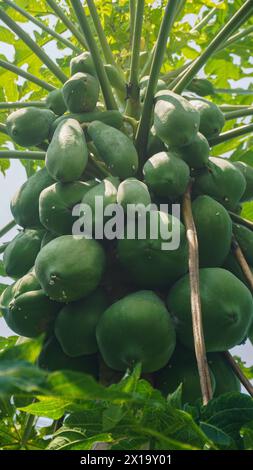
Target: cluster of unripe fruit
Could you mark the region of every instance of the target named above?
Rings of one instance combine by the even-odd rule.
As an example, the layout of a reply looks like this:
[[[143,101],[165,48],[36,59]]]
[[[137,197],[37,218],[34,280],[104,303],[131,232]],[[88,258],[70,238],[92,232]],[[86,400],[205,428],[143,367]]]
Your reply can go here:
[[[5,272],[16,280],[1,296],[0,307],[8,326],[19,335],[31,337],[46,333],[45,344],[39,359],[39,365],[50,370],[65,368],[84,371],[98,377],[98,352],[109,368],[121,372],[141,361],[143,373],[155,373],[155,385],[167,394],[183,382],[184,400],[192,402],[201,395],[193,342],[188,265],[188,249],[184,224],[180,221],[180,246],[171,252],[162,249],[162,237],[153,240],[149,232],[145,239],[96,240],[72,235],[72,227],[76,219],[71,208],[82,202],[89,205],[95,216],[95,197],[102,196],[104,207],[112,203],[119,204],[126,210],[128,204],[179,203],[193,177],[193,214],[199,240],[200,284],[204,333],[214,390],[218,394],[240,388],[237,380],[220,354],[245,340],[253,323],[253,299],[245,278],[231,250],[233,231],[249,264],[253,266],[253,233],[245,227],[232,223],[228,210],[237,212],[240,202],[253,199],[253,169],[240,162],[233,164],[226,159],[209,157],[209,140],[219,134],[225,122],[223,114],[215,104],[193,95],[180,96],[166,89],[160,89],[155,96],[153,125],[150,131],[146,162],[141,169],[134,143],[119,111],[104,111],[98,103],[99,85],[90,55],[85,53],[71,61],[71,77],[62,88],[49,94],[46,108],[24,108],[14,112],[7,119],[8,132],[13,141],[23,147],[41,146],[46,149],[46,165],[25,182],[10,203],[15,222],[23,229],[4,250]],[[176,221],[170,213],[158,212],[159,224],[170,230]],[[121,88],[110,67],[109,77],[114,87]]]

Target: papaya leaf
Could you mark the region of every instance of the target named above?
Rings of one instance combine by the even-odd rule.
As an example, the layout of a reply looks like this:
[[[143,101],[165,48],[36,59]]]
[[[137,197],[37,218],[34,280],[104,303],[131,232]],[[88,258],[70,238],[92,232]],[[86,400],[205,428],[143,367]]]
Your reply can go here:
[[[243,440],[244,448],[246,450],[253,450],[253,421],[248,423],[247,424],[247,425],[241,428],[243,429],[240,430],[240,434]]]

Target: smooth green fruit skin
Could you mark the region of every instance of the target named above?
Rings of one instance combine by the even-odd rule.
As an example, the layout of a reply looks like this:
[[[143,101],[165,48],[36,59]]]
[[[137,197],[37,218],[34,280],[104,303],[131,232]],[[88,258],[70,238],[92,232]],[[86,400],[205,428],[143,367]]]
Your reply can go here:
[[[187,89],[196,94],[202,97],[204,96],[213,95],[215,94],[215,90],[212,83],[209,80],[205,79],[198,79],[194,78],[190,84],[188,84]]]
[[[58,237],[60,235],[47,231],[46,231],[42,239],[41,244],[41,249],[47,244],[51,241]]]
[[[166,152],[161,152],[148,159],[143,168],[144,179],[149,188],[157,195],[166,197],[171,200],[175,200],[185,192],[190,180],[190,173],[188,165],[178,157],[176,153],[171,151]]]
[[[120,74],[116,67],[111,64],[105,64],[104,67],[109,81],[112,87],[117,90],[121,92],[126,94],[126,84],[123,78]]]
[[[200,115],[200,123],[199,130],[207,139],[212,138],[218,135],[221,131],[225,123],[225,119],[223,114],[217,105],[209,101],[204,99],[200,100],[190,100],[191,104],[199,111]]]
[[[165,143],[172,147],[177,147],[179,148],[190,144],[199,130],[200,116],[198,111],[184,98],[170,91],[165,90],[157,93],[155,98],[156,102],[154,110],[154,126],[157,136]]]
[[[195,353],[187,349],[180,345],[177,345],[173,354],[167,365],[155,374],[155,387],[159,389],[166,398],[170,394],[172,394],[182,383],[182,402],[185,403],[193,404],[202,397],[199,374],[197,364]],[[213,373],[209,369],[212,387],[212,390],[215,390],[215,379]]]
[[[235,256],[232,251],[231,249],[223,264],[223,268],[231,272],[239,279],[250,289],[250,285],[247,280]],[[253,274],[253,267],[249,266],[252,272]]]
[[[93,76],[96,76],[96,73],[94,63],[90,52],[87,52],[87,51],[71,59],[70,64],[70,72],[71,76],[79,72],[83,73],[87,73]]]
[[[188,249],[187,245],[184,225],[176,218],[168,214],[157,211],[156,213],[159,223],[160,232],[156,240],[151,238],[150,228],[150,216],[148,213],[146,218],[147,234],[145,239],[138,238],[137,224],[135,220],[131,220],[128,224],[129,233],[135,234],[135,238],[131,239],[126,237],[118,240],[117,247],[117,255],[121,266],[125,269],[128,276],[135,284],[141,287],[148,288],[165,287],[171,285],[187,272],[188,268]],[[172,223],[175,229],[177,226],[180,233],[180,246],[176,249],[171,250],[163,249],[163,243],[167,242],[161,237],[161,233],[166,233],[166,231],[172,231]]]
[[[155,293],[151,291],[140,291],[127,296],[110,306],[102,315],[97,326],[97,339],[99,350],[106,364],[113,369],[123,371],[141,361],[143,372],[153,372],[164,366],[170,358],[174,350],[176,340],[174,327],[168,311],[163,303]]]
[[[19,278],[25,275],[33,266],[37,255],[40,250],[42,237],[44,236],[45,231],[35,230],[30,230],[28,229],[21,232],[9,243],[4,252],[3,257],[3,262],[5,270],[7,275],[13,278]]]
[[[239,170],[231,162],[224,158],[210,157],[208,167],[200,174],[195,178],[194,191],[197,194],[206,194],[212,197],[222,204],[227,210],[233,210],[240,200],[246,188],[246,183],[245,179]]]
[[[64,114],[67,110],[67,108],[64,101],[62,91],[61,89],[55,89],[48,94],[46,98],[46,103],[48,108],[56,114],[54,115],[60,116]]]
[[[238,243],[247,261],[250,265],[253,265],[253,231],[244,226],[239,224],[233,223],[233,232]]]
[[[181,148],[177,151],[180,157],[188,164],[190,168],[199,169],[207,166],[208,163],[210,150],[208,142],[204,135],[198,132],[195,137],[193,141],[188,145]]]
[[[38,359],[38,363],[39,367],[48,371],[52,371],[67,370],[74,372],[81,372],[92,376],[97,379],[99,367],[97,355],[93,355],[89,356],[88,355],[76,357],[75,358],[67,356],[62,350],[61,346],[54,336],[51,336],[45,343],[42,349]]]
[[[138,169],[138,155],[135,147],[131,139],[119,130],[98,121],[93,121],[88,128],[88,133],[95,145],[101,158],[103,159],[113,176],[117,176],[123,179],[134,176]]]
[[[154,126],[152,126],[149,134],[147,148],[147,158],[149,158],[156,154],[167,150],[165,145],[160,138],[156,135],[155,131]]]
[[[220,353],[210,353],[207,358],[209,366],[214,375],[216,384],[214,395],[214,398],[226,393],[233,392],[240,392],[241,388],[240,382],[234,373],[227,361],[225,357]]]
[[[49,173],[56,181],[60,181],[65,183],[79,180],[85,170],[88,160],[88,150],[83,131],[79,123],[73,119],[68,119],[60,123],[55,132],[52,141],[51,141],[46,154],[46,166]]]
[[[88,112],[93,111],[95,107],[98,100],[99,94],[99,83],[97,79],[93,76],[86,73],[81,73],[79,72],[72,76],[69,80],[64,83],[62,90],[64,101],[67,108],[71,113],[77,113]]]
[[[65,353],[69,356],[74,357],[81,356],[85,354],[92,354],[96,353],[98,349],[96,337],[96,326],[101,316],[108,306],[108,301],[104,291],[102,289],[98,289],[86,298],[78,301],[70,303],[62,308],[57,317],[55,324],[55,335]]]
[[[72,210],[75,205],[80,203],[85,194],[94,186],[97,184],[95,180],[86,182],[78,181],[70,183],[56,183],[43,190],[40,196],[39,203],[39,210],[40,220],[44,227],[55,234],[61,235],[66,234],[72,234],[73,223],[76,221],[78,217],[72,215]]]
[[[234,166],[242,173],[246,181],[246,188],[243,195],[242,194],[241,200],[242,202],[249,201],[253,200],[253,168],[245,163],[240,161],[236,161],[238,162],[234,162]]]
[[[221,268],[203,268],[199,270],[200,278],[200,294],[202,310],[203,327],[206,347],[207,352],[212,352],[225,351],[242,342],[247,336],[249,327],[253,318],[253,301],[252,296],[248,288],[238,279],[231,273]],[[175,284],[170,291],[168,297],[168,308],[174,317],[179,340],[183,345],[192,349],[194,348],[193,341],[191,311],[189,275],[186,275]]]
[[[219,203],[210,197],[204,195],[196,198],[192,205],[192,211],[197,233],[199,249],[199,257],[200,267],[216,267],[222,265],[230,250],[232,239],[232,223],[229,215],[225,208]]]
[[[17,224],[24,228],[37,229],[37,228],[42,229],[44,228],[41,224],[39,216],[39,197],[42,190],[51,185],[54,181],[48,173],[47,169],[43,168],[30,177],[28,179],[20,188],[16,193],[12,199],[11,204],[11,211],[14,218]]]
[[[109,217],[103,216],[103,211],[101,215],[100,210],[97,210],[98,197],[102,198],[101,200],[104,209],[111,204],[116,204],[117,200],[117,193],[120,182],[119,178],[113,177],[107,177],[98,184],[85,193],[81,203],[89,207],[91,212],[92,218],[91,222],[92,226],[89,226],[89,220],[84,218],[85,228],[92,232],[92,227],[100,226],[104,224]]]
[[[252,344],[253,346],[253,323],[252,321],[250,328],[249,327],[248,337],[250,341]]]
[[[18,144],[23,147],[35,146],[41,143],[49,137],[50,126],[56,118],[56,116],[51,110],[47,109],[41,109],[34,107],[30,107],[26,108],[22,108],[14,112],[9,115],[6,122],[7,128],[7,132],[14,142]]]
[[[66,303],[80,299],[88,295],[97,288],[102,276],[105,266],[105,255],[102,247],[95,240],[87,239],[81,236],[63,235],[48,243],[40,252],[37,257],[35,264],[35,271],[42,288],[50,298],[57,301]]]
[[[117,203],[121,205],[126,212],[129,204],[142,204],[147,207],[151,202],[151,198],[146,184],[140,181],[135,178],[128,178],[121,182],[118,188],[117,195]]]

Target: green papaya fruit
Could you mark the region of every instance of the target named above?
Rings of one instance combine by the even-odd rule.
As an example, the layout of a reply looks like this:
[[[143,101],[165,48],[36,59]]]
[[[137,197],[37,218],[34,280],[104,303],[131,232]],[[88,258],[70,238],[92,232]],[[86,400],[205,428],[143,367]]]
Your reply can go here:
[[[225,118],[222,112],[218,106],[210,101],[202,99],[200,100],[194,99],[190,101],[190,102],[200,114],[200,122],[199,131],[208,139],[215,137],[219,135],[225,123]]]
[[[11,211],[14,218],[17,224],[24,228],[38,228],[42,229],[43,227],[40,222],[39,215],[39,197],[42,190],[51,185],[54,181],[48,173],[47,169],[43,168],[31,176],[20,188],[16,193],[12,199],[11,204]]]
[[[43,190],[40,195],[39,204],[39,210],[40,220],[44,227],[55,234],[61,235],[62,234],[72,234],[73,225],[77,217],[72,215],[72,210],[75,205],[81,202],[83,197],[91,188],[98,183],[94,180],[85,182],[78,181],[64,184],[60,183],[56,183]]]
[[[223,206],[209,196],[204,195],[196,198],[192,205],[192,211],[197,233],[199,248],[199,259],[200,267],[213,267],[222,265],[230,250],[232,239],[232,223],[229,214]]]
[[[126,83],[123,77],[115,66],[111,64],[105,64],[104,67],[109,81],[111,85],[114,89],[126,94]]]
[[[63,121],[67,119],[73,119],[77,120],[80,124],[89,123],[93,121],[100,121],[115,128],[120,129],[123,124],[123,115],[119,111],[115,110],[110,110],[108,111],[96,111],[85,113],[68,113],[64,115],[57,118],[52,124],[50,130],[51,139],[58,125]]]
[[[176,348],[172,356],[167,365],[156,373],[154,378],[155,382],[155,387],[160,390],[165,397],[173,393],[182,383],[182,402],[185,403],[194,404],[196,400],[201,399],[202,396],[200,384],[200,380],[195,353],[177,344]],[[215,380],[214,375],[210,369],[210,379],[211,377],[212,390],[215,390]]]
[[[155,99],[156,102],[154,110],[154,126],[157,136],[165,143],[172,147],[182,147],[190,144],[199,130],[200,118],[199,112],[184,98],[168,90],[157,92]]]
[[[60,235],[47,231],[46,231],[42,239],[41,244],[41,249],[47,244],[51,241],[58,237]]]
[[[55,113],[55,115],[60,116],[64,114],[67,110],[67,108],[64,101],[62,91],[61,89],[55,89],[48,94],[46,98],[46,104],[49,109]]]
[[[247,261],[250,265],[253,265],[253,234],[252,230],[251,230],[246,227],[242,225],[233,223],[233,232],[238,243]]]
[[[21,108],[11,113],[8,117],[6,123],[8,133],[14,142],[23,147],[35,146],[42,143],[44,140],[48,139],[51,125],[57,116],[49,109],[42,109],[34,107],[27,107],[25,108]]]
[[[233,162],[234,166],[242,173],[246,181],[246,187],[241,199],[242,202],[249,201],[253,200],[253,167],[246,164],[246,163],[239,161],[235,162]]]
[[[132,281],[141,287],[152,288],[167,286],[171,285],[184,274],[188,271],[188,251],[184,225],[177,219],[169,214],[157,211],[149,211],[146,215],[143,221],[146,226],[146,233],[144,237],[139,237],[139,228],[143,227],[138,225],[140,218],[138,220],[130,218],[126,229],[129,234],[134,234],[135,238],[126,237],[118,240],[117,247],[117,254],[120,263],[125,270]],[[172,231],[172,229],[176,230],[180,237],[180,243],[177,249],[166,249],[164,245],[168,240],[165,240],[164,234]],[[154,237],[152,232],[157,226],[157,237]],[[154,216],[157,220],[157,224],[152,221]]]
[[[208,168],[204,169],[195,179],[194,190],[196,194],[206,194],[212,197],[225,206],[226,209],[231,210],[238,204],[246,188],[246,183],[245,179],[239,170],[231,162],[224,158],[210,157],[209,160]]]
[[[144,180],[148,187],[158,196],[164,196],[171,200],[175,200],[182,195],[183,195],[186,190],[190,180],[190,173],[188,165],[178,157],[176,153],[172,151],[162,152],[154,155],[146,161],[143,168]]]
[[[207,358],[209,366],[214,375],[216,384],[214,398],[226,393],[233,392],[240,392],[241,388],[241,385],[239,380],[236,376],[222,353],[210,353]]]
[[[90,53],[91,52],[85,52],[71,59],[70,64],[70,72],[71,76],[79,72],[83,73],[87,73],[91,75],[96,76],[96,72],[94,64],[92,57]]]
[[[202,97],[203,96],[213,95],[215,94],[215,90],[212,83],[207,79],[202,79],[196,78],[192,80],[190,84],[187,85],[187,89],[196,94]]]
[[[49,173],[56,181],[67,182],[77,181],[82,175],[86,167],[88,160],[88,150],[83,131],[79,123],[73,119],[68,119],[60,123],[56,130],[50,143],[46,155],[46,167]]]
[[[225,351],[242,342],[247,336],[249,327],[253,318],[253,301],[252,296],[248,288],[238,279],[231,273],[221,268],[203,268],[199,270],[200,280],[200,295],[201,301],[203,326],[206,348],[207,352],[214,352]],[[168,308],[174,317],[179,340],[183,345],[192,349],[194,348],[193,342],[189,276],[188,274],[179,280],[171,289],[168,296]]]
[[[146,184],[141,181],[134,178],[128,178],[121,182],[118,188],[117,197],[117,203],[121,205],[126,212],[127,210],[127,206],[130,204],[142,204],[147,207],[151,202],[151,198]]]
[[[232,250],[231,249],[223,264],[223,268],[231,272],[232,273],[248,287],[250,288],[250,287],[246,278],[245,277],[243,272]],[[253,267],[251,267],[252,272],[253,274]]]
[[[108,306],[108,301],[104,292],[102,289],[98,289],[86,298],[75,302],[70,303],[62,308],[57,317],[55,324],[55,335],[65,353],[69,356],[74,357],[96,353],[98,349],[96,337],[96,326],[102,314]]]
[[[79,72],[74,75],[68,80],[64,84],[62,90],[64,101],[67,108],[71,113],[77,113],[88,112],[93,111],[97,103],[99,95],[99,83],[96,77],[86,73],[81,73]]]
[[[171,317],[164,304],[154,292],[150,291],[139,291],[125,297],[111,305],[101,316],[96,329],[97,339],[99,350],[106,364],[113,369],[123,371],[141,361],[142,367],[142,372],[153,372],[164,366],[170,358],[174,350],[176,341],[174,328]]]
[[[9,303],[11,302],[13,295],[13,284],[7,286],[0,296],[0,314],[4,317],[2,318],[6,319],[9,311]]]
[[[156,154],[167,150],[164,144],[160,138],[156,135],[155,131],[154,126],[152,126],[149,133],[147,148],[147,158],[149,158]]]
[[[131,139],[120,131],[99,121],[93,121],[88,128],[88,133],[95,145],[101,158],[107,165],[113,175],[124,179],[135,175],[138,169],[138,155],[135,147]]]
[[[105,255],[102,247],[95,240],[87,239],[81,236],[64,235],[51,241],[41,250],[36,259],[35,264],[35,269],[36,275],[43,289],[51,299],[66,303],[80,299],[86,296],[96,289],[99,283],[105,267]]]
[[[41,242],[44,232],[39,230],[30,230],[28,229],[21,232],[9,243],[4,252],[3,258],[3,262],[6,273],[9,276],[15,278],[19,278],[25,275],[33,266],[37,255],[40,250]]]
[[[179,156],[188,164],[190,168],[199,169],[207,166],[209,158],[210,148],[207,139],[199,131],[190,144],[181,148],[177,150]]]
[[[142,103],[144,100],[147,89],[147,88],[149,81],[150,76],[143,76],[140,81],[140,98]],[[156,93],[160,91],[161,90],[165,90],[167,89],[167,85],[166,84],[162,79],[158,79],[156,89]]]
[[[98,358],[97,355],[88,355],[76,357],[70,357],[65,354],[62,349],[60,345],[54,336],[51,336],[45,343],[42,349],[38,359],[38,364],[40,368],[50,371],[69,370],[75,372],[81,372],[92,376],[97,379],[98,378],[99,368]]]

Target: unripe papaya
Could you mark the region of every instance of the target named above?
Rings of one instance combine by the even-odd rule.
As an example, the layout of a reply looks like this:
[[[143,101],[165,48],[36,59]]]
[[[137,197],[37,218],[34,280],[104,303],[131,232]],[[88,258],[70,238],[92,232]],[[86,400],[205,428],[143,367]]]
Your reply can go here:
[[[143,168],[144,179],[149,188],[157,195],[166,197],[171,200],[175,200],[185,192],[190,180],[190,173],[188,165],[178,157],[176,153],[172,151],[161,152],[148,159]]]
[[[144,76],[140,81],[140,96],[141,102],[143,102],[145,97],[150,76]],[[160,91],[161,90],[166,90],[167,88],[166,84],[162,79],[158,79],[156,89],[156,93]]]
[[[194,138],[194,140],[188,145],[180,148],[177,151],[180,157],[188,164],[190,168],[197,169],[203,168],[203,167],[207,166],[209,157],[210,150],[208,142],[206,138],[199,131]]]
[[[12,285],[8,285],[2,293],[0,297],[0,312],[4,319],[6,319],[9,311],[9,303],[11,302],[13,295],[13,285],[15,284],[10,284]]]
[[[212,138],[218,135],[221,131],[225,123],[225,119],[223,114],[219,107],[216,104],[204,99],[198,100],[199,99],[194,100],[193,98],[190,102],[200,114],[200,124],[199,129],[202,134],[208,139]]]
[[[15,111],[9,115],[6,122],[7,128],[7,132],[14,142],[18,144],[23,147],[35,146],[41,143],[49,137],[50,126],[56,118],[56,116],[51,110],[47,109],[41,109],[34,107],[25,107],[27,108],[22,108]]]
[[[239,161],[233,163],[236,168],[242,173],[246,181],[246,187],[241,199],[242,202],[246,201],[250,201],[253,200],[253,167],[246,164],[246,163]]]
[[[154,112],[154,125],[157,136],[164,142],[173,147],[182,147],[190,144],[199,130],[200,116],[198,111],[184,98],[168,90],[157,92],[155,97],[156,101]]]
[[[249,288],[250,288],[250,285],[247,280],[232,250],[231,250],[225,260],[223,264],[223,268],[231,272]],[[251,270],[253,275],[253,267],[249,266]]]
[[[67,108],[64,101],[62,91],[61,89],[55,89],[48,94],[46,98],[46,103],[48,108],[55,113],[55,115],[61,116],[62,115],[67,111]]]
[[[47,169],[43,168],[30,177],[28,179],[20,188],[16,193],[12,199],[11,204],[11,211],[16,223],[22,227],[27,228],[43,228],[40,222],[39,215],[39,196],[43,189],[51,185],[54,181],[48,173]]]
[[[194,190],[196,194],[206,194],[212,197],[226,207],[226,209],[231,210],[238,204],[246,188],[246,182],[244,177],[241,173],[231,162],[224,158],[210,157],[209,160],[208,168],[204,169],[201,174],[197,175],[195,179]]]
[[[38,363],[39,367],[48,371],[68,370],[77,372],[81,372],[92,376],[97,379],[98,375],[99,368],[98,359],[97,355],[88,355],[76,357],[70,357],[65,354],[62,349],[60,345],[54,336],[51,336],[45,343],[42,349],[38,359]]]
[[[53,240],[45,246],[43,248],[38,255],[35,264],[35,271],[42,288],[51,299],[66,303],[80,299],[86,296],[96,289],[99,283],[105,267],[105,255],[103,249],[95,240],[87,239],[81,236],[64,235]]]
[[[6,273],[9,276],[15,278],[19,278],[25,275],[33,266],[37,255],[40,250],[41,242],[42,238],[44,234],[44,231],[34,230],[30,230],[28,229],[21,232],[9,243],[4,252],[3,258],[3,262]]]
[[[210,267],[221,266],[229,253],[232,241],[232,223],[229,215],[225,208],[219,203],[210,197],[203,195],[195,199],[192,205],[192,211],[197,233],[199,248],[199,261],[201,267]]]
[[[96,73],[94,63],[90,52],[85,52],[71,59],[70,64],[70,72],[71,76],[79,72],[83,73],[87,73],[91,75],[96,76]]]
[[[151,198],[146,184],[135,178],[128,178],[120,183],[117,194],[117,202],[122,206],[125,211],[127,211],[127,206],[130,204],[142,204],[147,207],[151,202]]]
[[[128,222],[127,229],[129,235],[133,233],[135,238],[126,237],[118,240],[117,248],[117,252],[120,263],[125,269],[132,281],[141,287],[152,288],[172,285],[178,279],[188,271],[187,245],[184,225],[179,220],[172,216],[163,212],[155,211],[151,211],[146,214],[145,218],[132,219]],[[174,229],[176,232],[176,227],[178,236],[180,236],[180,243],[177,249],[166,249],[164,245],[166,242],[165,236]],[[144,238],[138,238],[139,234],[138,220],[146,224],[146,233]],[[155,228],[158,228],[157,238],[152,232]],[[156,222],[152,223],[153,217],[157,218]]]
[[[187,89],[193,92],[202,97],[203,96],[213,95],[215,94],[215,90],[212,83],[209,80],[201,78],[203,79],[200,79],[196,78],[192,80],[192,81],[187,87]]]
[[[225,351],[242,342],[247,336],[249,328],[253,318],[253,301],[252,296],[248,288],[238,279],[231,273],[221,268],[203,268],[199,270],[200,280],[200,294],[202,310],[202,315],[205,343],[207,352],[212,352]],[[183,345],[192,349],[195,347],[193,343],[190,290],[189,274],[179,280],[171,289],[168,296],[168,308],[174,317],[179,340]]]
[[[56,183],[43,190],[40,196],[39,203],[39,211],[41,223],[50,231],[56,234],[72,234],[72,227],[77,217],[72,215],[72,210],[75,205],[81,202],[83,197],[91,188],[98,183],[95,181],[84,182],[78,181],[70,183]]]
[[[238,243],[247,261],[250,265],[253,265],[253,234],[252,230],[251,230],[246,227],[242,225],[233,223],[233,232]]]
[[[92,139],[101,157],[107,165],[113,175],[124,179],[135,175],[138,169],[138,155],[135,147],[131,139],[120,131],[99,121],[93,121],[88,128],[88,134]]]
[[[60,235],[47,231],[46,231],[42,239],[41,244],[41,248],[42,248],[51,241],[58,237]]]
[[[156,154],[161,152],[166,151],[166,147],[164,143],[162,141],[156,134],[154,127],[155,126],[152,126],[149,134],[147,148],[147,158],[149,158]]]
[[[74,357],[81,356],[85,354],[91,354],[96,353],[98,349],[96,337],[96,326],[102,314],[108,306],[108,302],[105,294],[102,289],[98,289],[86,298],[69,304],[63,307],[57,317],[55,324],[55,335],[65,353],[69,356]]]
[[[93,111],[95,107],[98,100],[99,94],[99,83],[96,77],[86,73],[81,73],[79,72],[74,75],[68,80],[64,84],[62,90],[64,101],[67,108],[71,113],[77,113],[88,112]]]
[[[113,369],[123,371],[141,361],[143,372],[153,372],[164,366],[170,358],[174,350],[176,340],[174,327],[170,316],[165,306],[158,296],[153,291],[140,291],[129,295],[111,305],[102,315],[98,323],[96,332],[99,350],[106,364]]]
[[[173,354],[167,365],[155,374],[155,385],[166,397],[171,394],[182,384],[182,402],[185,403],[194,404],[196,400],[201,399],[202,396],[200,384],[200,380],[195,353],[185,348],[181,345],[177,345]],[[211,370],[209,369],[212,387],[212,390],[215,390],[215,379]]]
[[[88,160],[88,151],[83,131],[79,123],[73,119],[68,119],[60,123],[55,132],[48,148],[46,155],[46,166],[49,173],[56,181],[67,182],[77,181],[82,175],[86,167]]]
[[[209,366],[214,375],[216,384],[214,398],[226,393],[233,392],[240,392],[241,388],[240,382],[234,373],[231,367],[222,353],[210,353],[207,358]]]
[[[112,87],[122,93],[126,93],[126,83],[125,81],[115,66],[111,64],[105,64],[104,67],[109,81]]]

